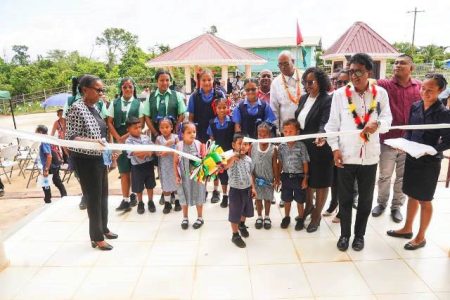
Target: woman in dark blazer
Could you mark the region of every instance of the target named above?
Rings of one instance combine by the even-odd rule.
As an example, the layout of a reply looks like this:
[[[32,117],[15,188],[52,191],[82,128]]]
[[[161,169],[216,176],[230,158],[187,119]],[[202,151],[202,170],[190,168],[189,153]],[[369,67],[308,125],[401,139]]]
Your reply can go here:
[[[310,157],[310,166],[307,197],[304,219],[311,212],[311,222],[307,228],[307,232],[314,232],[318,229],[321,219],[321,212],[326,201],[329,188],[332,184],[333,174],[333,157],[331,149],[324,139],[312,139],[304,140]],[[330,112],[331,98],[327,93],[330,86],[330,81],[327,75],[323,70],[314,67],[306,70],[302,77],[303,84],[307,93],[300,98],[299,105],[295,113],[295,118],[299,121],[301,129],[301,134],[312,134],[325,132],[324,127],[328,120]],[[316,202],[314,207],[312,202],[314,190],[316,194]]]
[[[107,169],[103,160],[102,151],[70,148],[71,156],[76,171],[78,175],[83,194],[86,199],[87,209],[89,220],[89,231],[91,242],[93,249],[97,247],[102,250],[111,250],[113,247],[103,240],[105,237],[109,239],[115,239],[119,237],[108,229],[108,182]],[[91,75],[84,75],[79,82],[78,90],[82,96],[82,100],[73,104],[69,109],[67,113],[67,123],[66,139],[78,141],[98,142],[103,144],[107,136],[107,125],[100,115],[99,111],[96,105],[101,95],[104,95],[103,83],[99,78]]]

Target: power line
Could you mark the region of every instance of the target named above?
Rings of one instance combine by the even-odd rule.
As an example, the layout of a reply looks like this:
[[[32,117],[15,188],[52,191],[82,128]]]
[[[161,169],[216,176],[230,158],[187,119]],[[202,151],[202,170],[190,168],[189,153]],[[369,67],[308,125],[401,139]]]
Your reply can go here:
[[[413,52],[414,50],[413,51],[414,48],[415,32],[416,23],[416,19],[417,13],[425,12],[424,10],[418,11],[416,6],[414,9],[414,11],[407,11],[407,13],[414,13],[413,31],[412,36],[412,41],[411,46]]]

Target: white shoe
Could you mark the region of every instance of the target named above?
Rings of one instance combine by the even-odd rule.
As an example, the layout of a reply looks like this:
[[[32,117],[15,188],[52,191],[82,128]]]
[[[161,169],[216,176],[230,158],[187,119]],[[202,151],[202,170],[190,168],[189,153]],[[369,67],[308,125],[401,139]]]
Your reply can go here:
[[[285,202],[282,200],[280,200],[279,205],[279,207],[282,207],[280,208],[284,207]]]

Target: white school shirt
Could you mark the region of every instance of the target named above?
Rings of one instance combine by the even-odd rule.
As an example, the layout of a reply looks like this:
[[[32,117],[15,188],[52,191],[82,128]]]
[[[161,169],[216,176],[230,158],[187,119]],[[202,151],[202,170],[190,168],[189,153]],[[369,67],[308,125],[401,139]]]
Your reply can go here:
[[[312,107],[317,97],[313,97],[309,96],[306,101],[303,107],[298,116],[298,121],[300,124],[301,129],[303,129],[305,128],[305,124],[306,118]]]

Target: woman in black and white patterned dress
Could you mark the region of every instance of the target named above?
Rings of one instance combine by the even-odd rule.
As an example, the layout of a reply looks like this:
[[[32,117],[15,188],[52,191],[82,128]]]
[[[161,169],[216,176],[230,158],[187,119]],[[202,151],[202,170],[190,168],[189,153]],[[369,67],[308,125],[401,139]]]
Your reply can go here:
[[[108,184],[107,169],[103,162],[102,151],[71,148],[70,149],[75,169],[78,175],[82,191],[87,203],[87,209],[89,220],[89,231],[91,242],[93,248],[97,247],[102,250],[111,250],[113,247],[103,240],[105,237],[109,239],[115,239],[119,237],[108,229]],[[106,139],[107,135],[107,126],[95,105],[104,91],[102,81],[97,77],[90,75],[84,75],[79,82],[79,91],[82,96],[82,100],[75,103],[70,107],[67,113],[67,126],[66,139],[81,141],[98,142],[103,143],[102,139]]]

